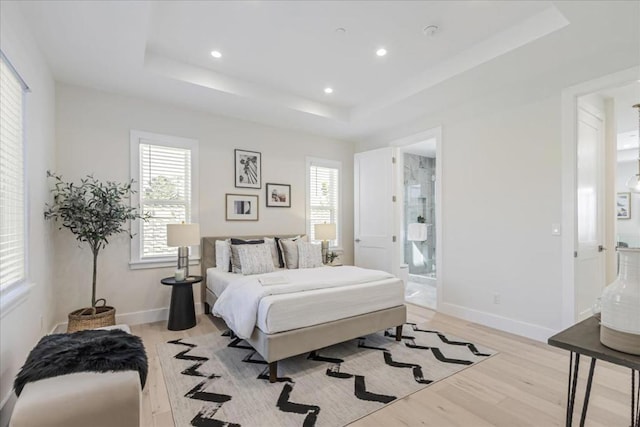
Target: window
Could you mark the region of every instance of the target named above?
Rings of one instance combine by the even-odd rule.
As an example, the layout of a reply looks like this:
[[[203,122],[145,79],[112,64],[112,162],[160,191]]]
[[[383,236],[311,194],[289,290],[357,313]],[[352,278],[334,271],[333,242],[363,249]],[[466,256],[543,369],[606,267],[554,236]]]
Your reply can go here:
[[[328,223],[335,223],[337,239],[329,242],[331,247],[338,247],[341,243],[341,230],[342,226],[340,213],[341,189],[341,162],[314,158],[307,158],[307,233],[312,241],[314,240],[315,224]]]
[[[26,251],[27,233],[25,185],[24,130],[24,95],[28,88],[4,55],[0,51],[0,121],[0,278],[0,291],[8,291],[18,285],[26,282],[27,274]]]
[[[197,199],[197,164],[198,142],[194,140],[131,130],[131,168],[136,190],[132,204],[139,207],[143,213],[151,217],[146,221],[137,221],[134,228],[135,235],[131,247],[131,260],[132,268],[167,266],[173,265],[177,258],[177,248],[167,246],[166,225],[174,223],[196,223],[198,210]],[[193,247],[190,259],[195,260],[199,259],[198,247]]]

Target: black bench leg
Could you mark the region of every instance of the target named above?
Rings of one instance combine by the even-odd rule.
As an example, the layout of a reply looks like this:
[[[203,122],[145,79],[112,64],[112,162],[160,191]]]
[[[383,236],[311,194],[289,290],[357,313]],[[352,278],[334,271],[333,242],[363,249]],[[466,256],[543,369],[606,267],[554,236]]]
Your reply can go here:
[[[273,362],[270,362],[268,366],[269,366],[269,382],[271,383],[275,383],[277,379],[277,361]]]
[[[396,327],[396,331],[395,338],[396,341],[401,341],[402,335],[402,333],[403,325],[400,325]]]

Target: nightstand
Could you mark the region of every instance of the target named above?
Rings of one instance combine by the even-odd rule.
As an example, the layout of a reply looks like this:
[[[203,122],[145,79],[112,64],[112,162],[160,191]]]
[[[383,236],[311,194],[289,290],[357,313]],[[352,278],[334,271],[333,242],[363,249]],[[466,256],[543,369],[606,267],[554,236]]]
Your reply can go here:
[[[176,281],[174,277],[168,277],[161,280],[161,284],[172,286],[172,290],[168,324],[168,329],[176,331],[192,328],[196,325],[196,320],[192,285],[202,281],[202,276],[190,276],[182,281]]]

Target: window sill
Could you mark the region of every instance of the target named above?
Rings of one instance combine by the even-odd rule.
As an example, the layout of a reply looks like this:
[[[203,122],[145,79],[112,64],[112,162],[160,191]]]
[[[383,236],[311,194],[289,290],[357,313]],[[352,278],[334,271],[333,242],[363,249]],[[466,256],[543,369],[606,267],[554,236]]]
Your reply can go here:
[[[129,264],[130,270],[147,269],[160,268],[177,267],[177,257],[170,260],[165,259],[157,260],[131,261]],[[200,258],[189,258],[189,265],[192,266],[200,264]]]
[[[32,288],[34,287],[34,284],[29,282],[22,282],[11,286],[0,294],[0,318],[3,318],[27,300]]]

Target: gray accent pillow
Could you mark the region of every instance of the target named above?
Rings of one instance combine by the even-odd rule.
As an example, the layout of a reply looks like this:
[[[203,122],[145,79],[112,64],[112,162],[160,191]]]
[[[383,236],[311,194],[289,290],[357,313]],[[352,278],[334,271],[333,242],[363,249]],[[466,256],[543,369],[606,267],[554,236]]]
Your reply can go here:
[[[267,244],[258,244],[254,245],[241,245],[236,247],[241,265],[241,270],[243,275],[259,274],[271,272],[275,270],[270,249]]]
[[[276,238],[274,238],[264,237],[264,241],[267,246],[269,247],[271,254],[274,266],[275,267],[279,267],[280,265],[278,250],[278,247],[276,242]]]
[[[296,241],[292,240],[284,239],[280,239],[278,243],[280,246],[283,255],[284,267],[288,269],[298,269],[298,247]]]
[[[234,238],[231,238],[231,272],[236,273],[242,273],[241,263],[239,258],[238,249],[239,245],[251,245],[264,244],[264,240],[260,239],[256,240],[246,240]]]
[[[302,241],[298,240],[296,242],[298,249],[298,266],[300,269],[305,268],[314,268],[323,266],[322,257],[322,249],[320,244],[316,244]]]

